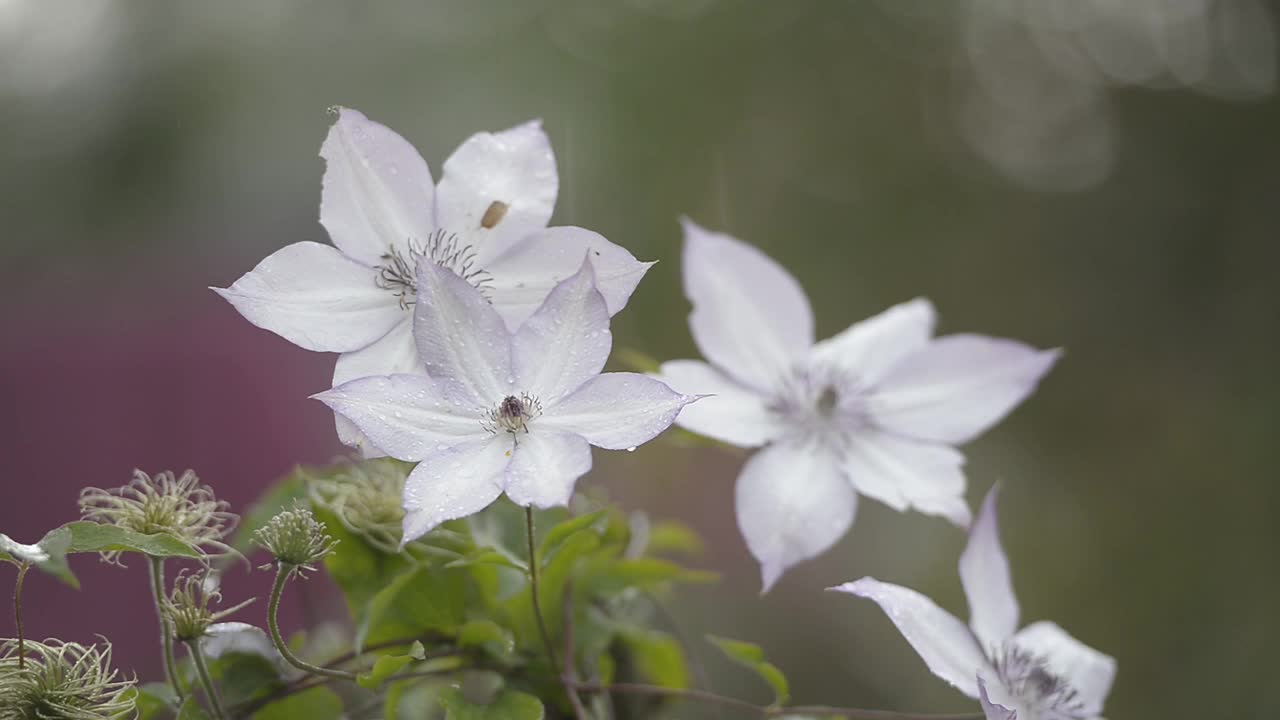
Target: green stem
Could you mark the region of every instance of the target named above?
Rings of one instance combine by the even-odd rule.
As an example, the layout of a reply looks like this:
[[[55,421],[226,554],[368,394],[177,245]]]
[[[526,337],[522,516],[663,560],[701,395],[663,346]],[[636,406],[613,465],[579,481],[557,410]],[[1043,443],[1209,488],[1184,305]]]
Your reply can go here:
[[[293,569],[287,567],[282,563],[278,563],[276,576],[270,596],[268,610],[268,624],[271,637],[274,644],[280,653],[290,664],[299,669],[311,674],[355,681],[357,674],[337,669],[321,667],[304,661],[293,654],[286,644],[279,630],[277,616],[280,601],[284,587]]]
[[[30,563],[24,562],[19,565],[13,596],[14,610],[18,647],[18,666],[20,670],[25,667],[25,641],[21,597],[25,576],[30,567]]]
[[[215,719],[222,720],[226,717],[210,675],[198,640],[192,640],[185,643],[192,659],[205,694]]]
[[[160,625],[163,653],[164,667],[167,680],[174,690],[179,703],[185,698],[185,691],[176,669],[176,664],[173,649],[173,635],[171,625],[164,611],[164,559],[160,557],[148,556],[150,581],[155,608]]]
[[[587,714],[573,688],[573,681],[563,674],[550,634],[547,628],[541,611],[539,573],[539,561],[536,550],[534,519],[532,507],[528,505],[525,509],[526,519],[526,533],[531,596],[534,615],[549,661],[556,676],[562,685],[578,720],[587,720]],[[567,660],[572,663],[572,656]]]

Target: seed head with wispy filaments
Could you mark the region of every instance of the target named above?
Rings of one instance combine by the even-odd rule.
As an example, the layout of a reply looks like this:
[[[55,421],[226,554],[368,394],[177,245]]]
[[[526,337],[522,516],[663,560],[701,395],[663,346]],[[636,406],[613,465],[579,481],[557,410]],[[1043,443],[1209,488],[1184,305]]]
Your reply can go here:
[[[412,467],[388,457],[347,465],[340,472],[307,480],[308,492],[314,505],[331,513],[348,530],[360,536],[374,547],[391,555],[399,551],[403,515],[402,498],[406,475]]]
[[[321,560],[332,551],[338,542],[327,533],[324,525],[317,520],[309,508],[296,504],[293,508],[280,512],[254,533],[254,539],[257,544],[271,553],[275,560],[292,572],[299,573],[303,570],[314,570],[313,565]]]
[[[173,589],[161,606],[170,623],[175,639],[184,642],[194,641],[204,636],[210,627],[253,602],[253,597],[234,606],[220,611],[212,611],[209,606],[221,602],[221,595],[217,588],[216,577],[204,572],[187,574],[184,569],[175,580]]]
[[[136,716],[136,707],[129,691],[136,683],[135,679],[122,677],[111,666],[112,649],[109,642],[89,646],[52,640],[24,642],[23,661],[19,661],[17,640],[2,640],[0,644],[0,720],[119,720]]]
[[[167,533],[199,550],[209,558],[235,553],[223,540],[238,523],[238,516],[230,512],[228,503],[218,500],[210,487],[201,483],[197,475],[189,469],[177,478],[172,471],[164,471],[151,476],[140,470],[135,470],[131,483],[111,490],[87,488],[81,492],[79,503],[83,519],[121,527],[144,534]],[[102,553],[105,560],[118,563],[120,554],[116,552]]]

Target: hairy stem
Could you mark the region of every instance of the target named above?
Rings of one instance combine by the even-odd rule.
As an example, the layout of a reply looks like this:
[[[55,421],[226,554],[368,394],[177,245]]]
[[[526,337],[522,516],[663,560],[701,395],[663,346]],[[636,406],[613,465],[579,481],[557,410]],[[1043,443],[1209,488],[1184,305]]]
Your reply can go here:
[[[14,612],[18,645],[17,649],[18,655],[18,665],[20,669],[25,667],[25,641],[21,599],[22,592],[25,576],[30,567],[30,563],[24,562],[19,565],[13,596]]]
[[[164,599],[164,558],[148,556],[150,583],[157,616],[160,624],[164,666],[167,681],[172,686],[179,703],[184,699],[185,693],[180,677],[177,672],[173,648],[173,635],[170,622],[163,609]]]
[[[532,607],[538,629],[550,663],[554,673],[561,683],[579,720],[586,720],[587,716],[573,688],[573,683],[564,675],[551,638],[543,617],[540,598],[539,565],[536,549],[533,508],[529,506],[525,508],[526,520],[526,533]],[[568,661],[573,662],[571,656]]]
[[[268,624],[271,637],[274,644],[280,653],[290,664],[299,669],[311,674],[354,681],[358,675],[342,670],[322,667],[308,663],[299,658],[289,649],[282,636],[279,629],[277,615],[280,601],[284,587],[293,569],[286,566],[281,562],[277,566],[277,572],[269,600],[268,613]]]
[[[775,717],[787,715],[838,715],[854,720],[983,720],[983,713],[939,714],[925,714],[826,706],[790,706],[758,705],[738,699],[700,690],[685,690],[640,684],[626,683],[603,684],[593,683],[575,683],[576,689],[583,692],[631,694],[657,696],[729,707],[751,713],[758,717]]]
[[[199,640],[192,640],[185,643],[191,657],[204,692],[215,720],[225,720],[226,716],[213,683],[202,651],[199,646]]]

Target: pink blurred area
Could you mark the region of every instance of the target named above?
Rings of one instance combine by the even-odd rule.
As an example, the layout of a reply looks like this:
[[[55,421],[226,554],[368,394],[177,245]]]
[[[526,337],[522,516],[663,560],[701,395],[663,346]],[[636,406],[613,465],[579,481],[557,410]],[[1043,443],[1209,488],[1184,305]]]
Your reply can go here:
[[[35,542],[48,530],[77,517],[77,494],[85,486],[111,488],[127,483],[134,467],[150,472],[193,469],[238,511],[243,511],[267,485],[299,463],[326,462],[342,451],[333,432],[331,413],[307,396],[328,387],[333,356],[307,353],[248,324],[206,286],[209,278],[166,275],[159,284],[154,274],[141,269],[133,275],[59,280],[57,287],[84,287],[85,293],[51,293],[45,281],[7,292],[8,304],[0,312],[0,474],[4,490],[0,506],[0,531],[24,542]],[[27,636],[92,641],[98,632],[113,641],[120,667],[134,668],[144,680],[158,677],[157,633],[141,630],[155,625],[144,563],[135,559],[122,569],[101,563],[93,556],[75,556],[71,563],[83,586],[78,592],[39,573],[30,573],[24,594]],[[250,594],[264,596],[270,584],[270,573],[237,565],[228,570],[222,585],[227,606]],[[285,627],[299,627],[305,594],[286,596]],[[265,603],[260,601],[234,618],[263,625]],[[15,574],[7,566],[0,568],[0,591],[8,601]],[[0,624],[8,635],[11,618]]]

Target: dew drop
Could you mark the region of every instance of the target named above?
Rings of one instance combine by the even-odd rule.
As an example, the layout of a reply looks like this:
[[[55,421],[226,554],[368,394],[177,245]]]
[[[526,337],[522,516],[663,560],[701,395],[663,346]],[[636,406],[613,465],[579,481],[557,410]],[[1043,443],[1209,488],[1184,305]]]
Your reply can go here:
[[[635,446],[631,446],[626,448],[627,453],[628,452],[632,452],[636,451],[637,447]]]

